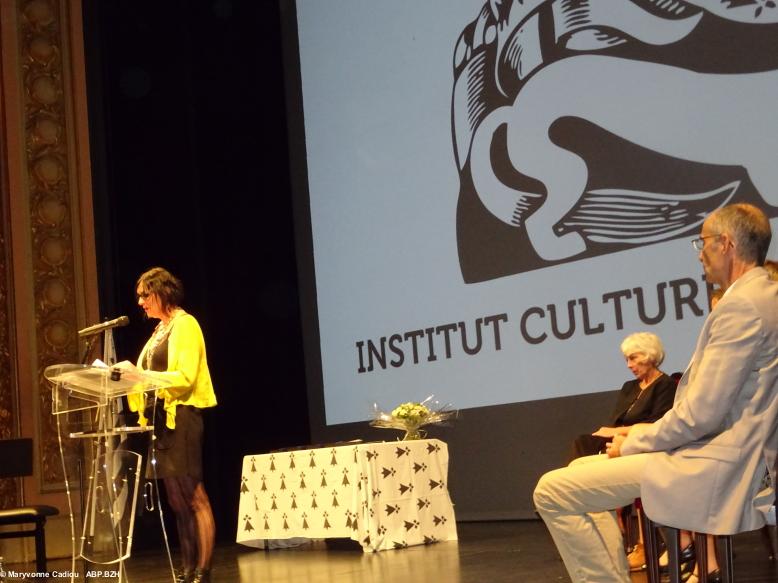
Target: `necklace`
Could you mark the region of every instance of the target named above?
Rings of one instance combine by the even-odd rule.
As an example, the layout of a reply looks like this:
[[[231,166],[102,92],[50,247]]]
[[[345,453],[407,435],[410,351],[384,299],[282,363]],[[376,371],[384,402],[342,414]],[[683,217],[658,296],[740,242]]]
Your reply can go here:
[[[151,340],[145,355],[145,368],[150,371],[154,354],[160,345],[167,339],[175,321],[179,316],[185,314],[184,310],[180,308],[176,308],[171,313],[170,317],[167,322],[160,321],[156,327],[152,335]]]
[[[655,374],[654,374],[650,380],[646,379],[645,381],[641,381],[639,384],[641,391],[641,392],[653,384],[663,373],[657,369]],[[645,387],[644,385],[643,383],[645,383]]]

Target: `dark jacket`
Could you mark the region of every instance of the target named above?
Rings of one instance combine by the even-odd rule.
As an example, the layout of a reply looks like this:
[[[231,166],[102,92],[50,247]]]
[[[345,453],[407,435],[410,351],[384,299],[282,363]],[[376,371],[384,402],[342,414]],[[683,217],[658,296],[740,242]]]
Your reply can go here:
[[[639,423],[651,423],[661,418],[673,405],[677,384],[676,380],[663,373],[650,385],[645,389],[641,391],[638,379],[626,382],[619,393],[616,403],[606,426],[612,427],[629,426]],[[573,444],[573,458],[597,454],[604,451],[605,445],[612,439],[586,434],[578,437]]]

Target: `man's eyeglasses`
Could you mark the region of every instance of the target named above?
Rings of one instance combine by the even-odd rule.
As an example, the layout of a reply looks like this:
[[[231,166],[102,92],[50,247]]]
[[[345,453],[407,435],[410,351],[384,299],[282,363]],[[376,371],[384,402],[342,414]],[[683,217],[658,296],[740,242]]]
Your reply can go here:
[[[721,234],[715,234],[693,239],[691,242],[695,250],[702,251],[704,247],[704,240],[708,238],[719,237]]]

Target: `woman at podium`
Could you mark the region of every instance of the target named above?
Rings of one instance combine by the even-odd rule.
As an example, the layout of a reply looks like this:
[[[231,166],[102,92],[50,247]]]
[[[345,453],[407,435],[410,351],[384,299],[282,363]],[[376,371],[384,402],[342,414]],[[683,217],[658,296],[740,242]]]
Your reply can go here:
[[[208,367],[203,334],[196,319],[182,309],[183,287],[179,279],[163,268],[155,267],[142,274],[136,282],[137,303],[144,310],[146,317],[160,320],[140,354],[137,365],[140,370],[157,372],[172,385],[146,396],[136,395],[128,399],[130,409],[138,413],[142,426],[154,419],[156,471],[146,476],[163,480],[169,503],[175,515],[181,548],[182,566],[177,573],[177,581],[184,583],[205,583],[210,581],[210,568],[215,538],[215,524],[209,500],[203,484],[202,455],[203,422],[200,410],[217,405]]]

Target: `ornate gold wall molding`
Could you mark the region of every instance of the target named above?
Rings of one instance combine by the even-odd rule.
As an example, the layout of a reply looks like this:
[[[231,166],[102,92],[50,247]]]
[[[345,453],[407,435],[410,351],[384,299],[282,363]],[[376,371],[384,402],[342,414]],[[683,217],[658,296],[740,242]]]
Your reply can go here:
[[[24,95],[24,109],[32,256],[32,265],[37,347],[39,445],[41,480],[44,485],[60,484],[63,478],[55,418],[51,415],[51,392],[42,374],[46,367],[53,364],[78,361],[76,294],[73,218],[74,197],[72,193],[67,135],[68,130],[63,61],[63,15],[57,0],[23,0],[19,2],[20,18],[20,49]]]
[[[9,239],[8,200],[8,188],[5,149],[5,142],[0,139],[0,213],[0,439],[7,439],[15,437],[18,431],[17,423],[18,407],[15,389],[16,386],[12,355],[12,299],[9,293],[10,288],[8,243]],[[19,504],[20,495],[18,481],[11,479],[2,479],[0,483],[0,508],[9,508]],[[4,122],[0,116],[0,135],[4,135]],[[0,80],[2,77],[2,65],[0,61]],[[3,101],[0,96],[0,106]]]
[[[60,491],[64,480],[55,418],[52,414],[51,390],[42,374],[49,365],[79,361],[77,331],[88,318],[92,322],[98,315],[90,175],[80,0],[0,0],[0,59],[2,63],[0,109],[3,142],[2,161],[7,171],[2,182],[3,210],[8,210],[0,260],[0,306],[10,316],[7,323],[0,316],[0,410],[11,407],[11,417],[18,419],[18,427],[4,430],[36,439],[36,489],[25,479],[26,498],[40,498],[41,492]],[[6,389],[2,358],[7,354],[9,367],[17,372]],[[0,438],[5,427],[0,417]],[[2,285],[11,286],[4,295]]]

